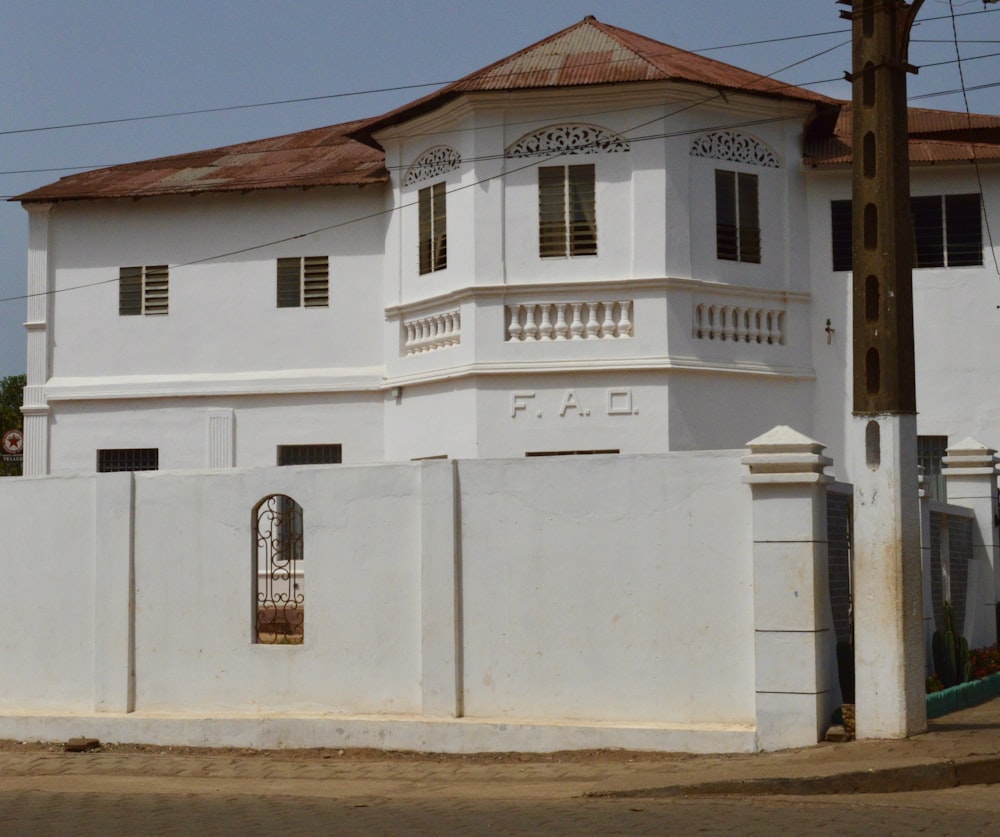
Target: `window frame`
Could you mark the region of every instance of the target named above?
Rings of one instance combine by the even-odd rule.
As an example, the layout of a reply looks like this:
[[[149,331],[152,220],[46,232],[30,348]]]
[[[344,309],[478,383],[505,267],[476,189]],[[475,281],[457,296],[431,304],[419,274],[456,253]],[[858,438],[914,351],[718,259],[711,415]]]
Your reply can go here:
[[[280,257],[276,261],[276,308],[300,308],[329,307],[329,256],[317,256]]]
[[[753,264],[760,264],[762,260],[760,213],[760,190],[759,175],[731,169],[715,169],[716,237],[716,256],[719,260]]]
[[[278,467],[303,465],[342,464],[342,443],[322,443],[308,444],[290,444],[277,446],[276,460]]]
[[[159,470],[159,448],[111,448],[109,449],[97,449],[96,454],[96,473],[152,471]]]
[[[446,269],[447,265],[447,188],[444,180],[419,189],[418,194],[418,267],[420,276]]]
[[[911,196],[911,217],[913,221],[913,269],[949,269],[967,267],[982,267],[984,263],[982,198],[980,193],[956,193],[950,194]],[[831,233],[832,267],[835,272],[849,271],[853,268],[851,212],[852,199],[831,200]],[[843,217],[846,212],[848,224],[844,227]],[[970,229],[974,217],[976,229]]]
[[[123,266],[119,268],[118,288],[119,292],[119,316],[160,316],[169,314],[169,266],[165,264],[153,265]]]
[[[543,259],[556,258],[574,258],[598,255],[598,238],[596,176],[596,164],[590,163],[538,167],[538,227],[539,257]]]

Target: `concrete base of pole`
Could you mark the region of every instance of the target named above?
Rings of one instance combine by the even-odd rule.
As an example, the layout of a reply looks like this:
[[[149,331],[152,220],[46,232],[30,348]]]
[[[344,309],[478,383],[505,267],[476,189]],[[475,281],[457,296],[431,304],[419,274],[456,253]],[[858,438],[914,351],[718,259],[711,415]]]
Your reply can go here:
[[[883,415],[854,417],[855,446],[863,460],[857,463],[854,496],[854,611],[857,738],[901,738],[926,731],[925,673],[922,628],[922,595],[915,415]]]

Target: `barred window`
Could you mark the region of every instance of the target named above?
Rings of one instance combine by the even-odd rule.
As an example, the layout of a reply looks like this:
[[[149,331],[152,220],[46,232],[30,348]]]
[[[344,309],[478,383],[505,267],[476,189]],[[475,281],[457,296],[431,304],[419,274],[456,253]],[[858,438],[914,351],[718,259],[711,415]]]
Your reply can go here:
[[[597,255],[595,168],[593,164],[543,167],[538,168],[539,210],[539,254],[542,258]]]
[[[418,196],[419,250],[419,271],[421,275],[447,268],[447,229],[446,206],[446,184],[441,182],[419,190]]]
[[[946,482],[942,474],[943,466],[943,459],[947,454],[948,436],[917,436],[917,445],[918,465],[922,470],[924,478],[924,489],[932,499],[945,502],[947,497]]]
[[[168,313],[169,301],[168,290],[169,274],[168,265],[119,267],[119,315],[164,315]]]
[[[725,170],[716,170],[716,219],[717,259],[754,263],[761,263],[761,240],[759,218],[758,175]]]
[[[158,448],[142,448],[140,449],[101,449],[97,451],[97,469],[98,473],[158,470]]]
[[[296,307],[327,307],[329,303],[329,269],[328,256],[280,258],[277,261],[277,308]]]
[[[278,445],[278,466],[321,464],[340,464],[342,460],[342,444],[305,444],[303,445]]]

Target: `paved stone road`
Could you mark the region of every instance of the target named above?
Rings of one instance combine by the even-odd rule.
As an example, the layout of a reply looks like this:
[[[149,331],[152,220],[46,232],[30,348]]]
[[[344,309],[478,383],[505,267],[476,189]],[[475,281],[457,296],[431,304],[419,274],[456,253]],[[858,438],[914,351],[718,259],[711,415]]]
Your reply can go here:
[[[404,800],[256,795],[244,793],[190,793],[67,792],[25,789],[0,792],[0,834],[5,835],[221,835],[405,835],[582,835],[675,835],[698,834],[783,835],[878,835],[913,834],[996,835],[1000,829],[1000,790],[982,785],[928,793],[842,797],[652,800],[538,799],[456,799],[413,796]]]

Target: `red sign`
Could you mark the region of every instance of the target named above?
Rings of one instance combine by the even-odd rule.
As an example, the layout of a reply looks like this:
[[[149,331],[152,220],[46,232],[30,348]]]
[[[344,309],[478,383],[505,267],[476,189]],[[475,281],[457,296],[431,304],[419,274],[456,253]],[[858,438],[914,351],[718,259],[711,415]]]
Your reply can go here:
[[[22,430],[12,429],[4,433],[0,442],[0,454],[4,461],[21,461],[23,452],[23,442],[24,438]]]

